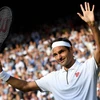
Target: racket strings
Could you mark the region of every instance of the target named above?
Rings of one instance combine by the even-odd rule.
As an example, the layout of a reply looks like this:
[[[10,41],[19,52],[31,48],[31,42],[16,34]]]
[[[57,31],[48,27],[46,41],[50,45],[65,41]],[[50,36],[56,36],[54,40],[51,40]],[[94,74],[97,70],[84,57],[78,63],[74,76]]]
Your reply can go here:
[[[0,48],[1,46],[7,37],[9,32],[10,27],[12,20],[12,12],[10,8],[8,7],[2,7],[0,11]]]

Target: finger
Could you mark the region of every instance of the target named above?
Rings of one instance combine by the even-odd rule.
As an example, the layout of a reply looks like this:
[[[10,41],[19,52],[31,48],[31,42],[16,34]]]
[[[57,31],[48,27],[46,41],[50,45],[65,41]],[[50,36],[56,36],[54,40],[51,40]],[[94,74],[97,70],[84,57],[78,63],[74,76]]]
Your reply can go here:
[[[84,11],[84,9],[81,3],[80,6],[83,13]]]
[[[95,5],[92,6],[92,11],[94,11]]]
[[[79,13],[77,13],[78,16],[82,19],[83,19],[83,16]]]
[[[90,10],[90,5],[91,4],[87,3],[87,8],[89,12]]]
[[[85,9],[87,12],[88,9],[88,5],[86,1],[85,3]]]

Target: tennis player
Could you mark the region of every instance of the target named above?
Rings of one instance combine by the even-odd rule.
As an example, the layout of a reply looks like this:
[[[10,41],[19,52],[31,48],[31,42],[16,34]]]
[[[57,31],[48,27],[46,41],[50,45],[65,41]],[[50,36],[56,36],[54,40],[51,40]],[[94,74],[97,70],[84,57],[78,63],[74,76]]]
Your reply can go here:
[[[94,52],[92,57],[88,59],[83,63],[80,63],[76,60],[78,59],[74,59],[73,54],[73,50],[71,42],[68,39],[64,38],[60,38],[52,42],[52,52],[54,57],[59,64],[61,64],[62,68],[60,70],[56,71],[54,71],[41,78],[31,82],[29,82],[15,78],[11,76],[4,71],[3,70],[1,65],[0,68],[0,78],[4,81],[16,88],[20,90],[25,92],[37,90],[44,91],[49,91],[53,93],[55,100],[97,100],[96,90],[97,84],[97,78],[99,70],[100,64],[100,32],[97,25],[95,24],[94,11],[94,5],[92,5],[92,9],[90,9],[90,5],[87,1],[86,3],[85,1],[84,6],[84,8],[82,4],[80,4],[80,7],[82,11],[83,15],[82,15],[79,13],[77,13],[80,18],[85,22],[86,22],[91,29],[96,43],[96,49]]]

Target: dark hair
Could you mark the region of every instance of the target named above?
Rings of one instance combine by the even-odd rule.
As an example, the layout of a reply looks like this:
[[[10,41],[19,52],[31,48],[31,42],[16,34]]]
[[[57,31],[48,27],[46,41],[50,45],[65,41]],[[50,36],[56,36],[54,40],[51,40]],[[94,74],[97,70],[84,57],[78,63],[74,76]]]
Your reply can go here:
[[[62,41],[67,42],[72,46],[72,45],[71,41],[64,37],[65,38],[58,38],[51,42],[51,47],[53,43],[58,41]],[[67,47],[68,49],[70,48],[68,47]]]

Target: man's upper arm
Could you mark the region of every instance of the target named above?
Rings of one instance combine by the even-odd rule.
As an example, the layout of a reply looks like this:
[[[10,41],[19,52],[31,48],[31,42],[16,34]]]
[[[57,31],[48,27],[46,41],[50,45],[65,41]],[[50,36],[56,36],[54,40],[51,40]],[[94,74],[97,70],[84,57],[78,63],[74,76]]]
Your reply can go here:
[[[31,88],[29,89],[36,90],[40,90],[40,89],[36,82],[34,81],[30,82],[29,81],[28,86]]]
[[[94,52],[94,57],[99,68],[100,66],[100,50],[96,49]]]

